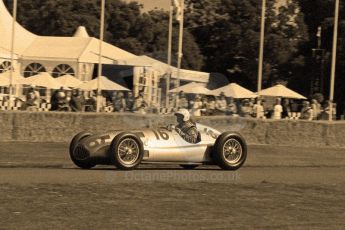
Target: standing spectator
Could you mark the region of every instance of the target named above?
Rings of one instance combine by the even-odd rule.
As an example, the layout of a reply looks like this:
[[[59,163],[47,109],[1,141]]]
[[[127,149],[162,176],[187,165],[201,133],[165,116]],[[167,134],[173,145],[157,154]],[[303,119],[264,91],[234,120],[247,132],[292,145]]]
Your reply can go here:
[[[21,108],[22,110],[33,111],[37,111],[37,105],[35,103],[35,96],[34,92],[29,90],[26,95],[26,100],[24,104],[23,104]]]
[[[34,85],[32,85],[29,89],[26,95],[27,98],[31,98],[30,99],[34,105],[38,107],[40,103],[40,94],[38,90],[36,90],[36,86]]]
[[[207,97],[205,95],[203,98],[202,96],[201,102],[202,100],[202,104],[201,115],[204,116],[208,116],[209,114],[209,102]]]
[[[64,95],[64,91],[62,86],[61,88],[53,92],[53,93],[50,100],[51,104],[51,110],[54,111],[58,110],[59,96],[60,94],[60,98],[63,93]]]
[[[182,109],[188,109],[189,105],[189,104],[188,100],[184,92],[182,91],[180,91],[179,94],[178,98],[176,98],[176,108],[177,110]]]
[[[296,100],[292,100],[291,103],[291,112],[295,113],[299,112],[299,105]]]
[[[230,97],[229,100],[229,102],[227,111],[228,115],[232,116],[236,116],[238,112],[237,106],[234,100],[234,98]]]
[[[138,97],[135,98],[134,109],[134,111],[139,112],[143,114],[146,114],[146,110],[148,106],[148,105],[144,98],[144,93],[142,92],[140,92]]]
[[[282,118],[282,114],[283,110],[281,103],[281,98],[276,98],[276,102],[273,108],[273,119],[280,119]]]
[[[263,119],[265,118],[265,114],[262,99],[261,101],[259,97],[258,99],[257,97],[256,102],[253,107],[253,114],[252,116],[256,118]]]
[[[249,105],[253,108],[256,103],[257,105],[257,100],[254,98],[250,98],[249,103]]]
[[[68,111],[70,110],[69,103],[67,101],[67,96],[65,92],[65,91],[62,90],[64,89],[60,89],[60,90],[57,94],[57,111]]]
[[[114,91],[111,96],[111,99],[112,103],[116,100],[118,92],[116,91]]]
[[[221,92],[219,98],[217,98],[216,103],[216,108],[217,112],[221,115],[225,115],[227,108],[227,103],[226,98],[224,92]]]
[[[133,112],[134,102],[135,104],[135,99],[132,92],[130,90],[127,94],[127,96],[125,100],[126,104],[126,111],[128,111]]]
[[[282,108],[282,117],[283,119],[288,118],[286,119],[290,118],[291,110],[289,99],[285,98],[283,101]]]
[[[115,112],[124,112],[126,109],[126,100],[125,100],[123,92],[118,92],[118,93],[114,95],[113,93],[113,97],[112,100],[114,111]]]
[[[248,99],[244,99],[242,102],[241,111],[241,116],[244,117],[252,117],[253,109],[250,105],[250,101]]]
[[[194,116],[201,116],[201,112],[203,108],[203,106],[200,95],[196,94],[195,97],[194,101],[191,102],[191,114]]]
[[[70,104],[70,103],[72,96],[72,91],[66,91],[66,103],[69,104]]]
[[[321,106],[316,99],[312,99],[311,102],[311,106],[313,113],[313,119],[315,120],[319,119],[321,111]]]
[[[72,92],[72,94],[70,102],[70,107],[73,112],[82,112],[83,110],[84,103],[84,99],[79,90],[78,89],[74,89]]]
[[[216,104],[214,96],[212,96],[209,98],[208,105],[208,115],[212,115],[211,116],[215,114]]]
[[[313,120],[313,111],[310,105],[309,101],[304,101],[303,104],[301,112],[301,115],[300,119],[307,120]]]

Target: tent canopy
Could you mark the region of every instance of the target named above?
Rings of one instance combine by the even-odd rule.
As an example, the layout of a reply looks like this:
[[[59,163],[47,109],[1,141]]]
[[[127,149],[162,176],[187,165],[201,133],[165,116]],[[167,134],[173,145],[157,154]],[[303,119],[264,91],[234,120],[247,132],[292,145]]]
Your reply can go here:
[[[295,99],[307,99],[304,96],[284,86],[285,85],[278,84],[278,85],[265,89],[260,92],[259,93],[260,96],[279,97]]]
[[[230,97],[238,99],[245,98],[256,98],[257,96],[255,93],[235,83],[231,83],[223,87],[213,90],[212,93],[213,95],[218,96],[219,96],[223,91],[226,97]]]
[[[101,90],[118,91],[128,91],[130,90],[114,82],[103,76],[101,76],[100,79],[100,88]],[[98,78],[97,78],[85,83],[84,83],[77,88],[79,88],[83,90],[91,91],[92,90],[97,90],[98,82]]]
[[[48,73],[47,72],[43,72],[36,75],[32,76],[28,78],[25,78],[18,82],[20,84],[33,85],[43,87],[50,89],[58,89],[62,87],[64,87],[64,85],[54,78]]]
[[[210,95],[212,94],[210,90],[206,88],[205,84],[192,82],[187,84],[173,89],[168,92],[175,93],[177,93],[181,91],[185,92],[183,93],[194,94],[199,94]]]
[[[82,84],[84,83],[75,77],[71,75],[64,75],[62,76],[57,78],[57,82],[58,81],[62,84],[67,87],[73,88],[77,88]]]

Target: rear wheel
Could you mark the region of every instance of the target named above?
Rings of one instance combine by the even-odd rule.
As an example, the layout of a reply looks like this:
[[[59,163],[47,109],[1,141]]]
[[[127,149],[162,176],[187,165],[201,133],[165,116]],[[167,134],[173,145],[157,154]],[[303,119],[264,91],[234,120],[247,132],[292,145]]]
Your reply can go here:
[[[245,141],[239,134],[235,133],[224,133],[219,136],[215,144],[213,156],[216,164],[220,167],[225,170],[236,170],[241,167],[244,163],[246,159],[247,155],[247,147]]]
[[[199,166],[200,165],[196,165],[190,164],[191,165],[187,164],[183,164],[185,165],[180,165],[181,167],[188,170],[192,170]]]
[[[89,161],[88,159],[80,160],[75,157],[76,151],[79,144],[81,140],[92,135],[91,133],[87,132],[82,132],[76,135],[75,135],[70,144],[69,151],[71,160],[72,160],[75,165],[83,169],[89,169],[94,167],[97,165],[94,163]],[[81,152],[81,149],[80,150]]]
[[[110,149],[109,156],[111,161],[117,168],[125,170],[131,170],[136,168],[141,163],[143,156],[143,147],[142,143],[139,138],[135,135],[130,133],[121,133],[115,137],[111,144]]]

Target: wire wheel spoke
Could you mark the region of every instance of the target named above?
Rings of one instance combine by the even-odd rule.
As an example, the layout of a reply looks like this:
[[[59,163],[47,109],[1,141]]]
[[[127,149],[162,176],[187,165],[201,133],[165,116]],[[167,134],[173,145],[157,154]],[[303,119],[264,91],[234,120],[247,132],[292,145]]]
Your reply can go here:
[[[118,153],[119,159],[121,162],[122,163],[128,165],[134,164],[138,159],[140,154],[139,146],[137,142],[134,139],[130,138],[125,138],[125,139],[121,141],[118,147]]]
[[[242,156],[242,148],[241,144],[238,140],[231,138],[225,142],[223,149],[223,154],[224,158],[228,163],[233,164],[237,163],[240,160]]]

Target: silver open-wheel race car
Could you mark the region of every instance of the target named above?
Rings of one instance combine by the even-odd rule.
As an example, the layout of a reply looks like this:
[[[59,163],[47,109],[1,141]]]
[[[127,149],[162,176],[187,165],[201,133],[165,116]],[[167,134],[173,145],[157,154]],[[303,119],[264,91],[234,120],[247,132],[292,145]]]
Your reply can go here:
[[[235,170],[241,167],[245,162],[247,155],[247,146],[243,137],[235,132],[220,132],[205,125],[195,124],[199,133],[198,143],[193,144],[186,141],[173,129],[167,127],[155,128],[148,128],[140,130],[134,130],[126,131],[120,130],[110,131],[103,134],[93,134],[89,132],[82,132],[76,135],[71,142],[70,147],[70,156],[75,165],[84,169],[89,169],[98,165],[113,165],[120,169],[129,170],[136,168],[141,163],[153,163],[176,164],[180,165],[186,169],[193,169],[199,165],[217,165],[221,168],[227,170]]]

